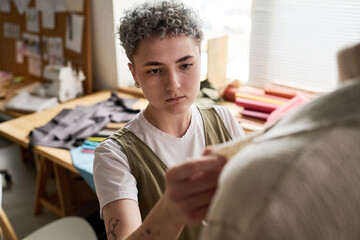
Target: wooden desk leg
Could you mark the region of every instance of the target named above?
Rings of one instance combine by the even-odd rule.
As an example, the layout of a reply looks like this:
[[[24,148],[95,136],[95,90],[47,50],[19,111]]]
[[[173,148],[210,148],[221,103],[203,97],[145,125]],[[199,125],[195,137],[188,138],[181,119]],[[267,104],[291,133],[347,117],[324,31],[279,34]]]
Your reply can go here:
[[[28,148],[22,147],[20,145],[20,149],[22,160],[25,163],[29,162],[33,162],[35,161],[34,157],[34,153],[30,150]]]
[[[48,175],[47,174],[46,163],[43,157],[35,153],[35,159],[37,166],[37,181],[35,199],[35,203],[34,214],[37,215],[41,213],[42,213],[43,209],[42,202],[41,204],[41,199],[46,197],[46,187]]]
[[[4,236],[6,240],[18,240],[18,238],[7,216],[2,207],[0,209],[0,232],[3,231]],[[1,233],[0,236],[2,237]]]
[[[54,163],[50,164],[52,163],[39,154],[35,154],[35,158],[37,165],[37,181],[34,214],[37,215],[42,213],[44,206],[48,208],[56,214],[62,217],[64,216],[73,215],[73,206],[69,181],[68,171],[60,166]],[[54,199],[54,195],[48,195],[46,190],[49,171],[52,165],[52,169],[53,168],[56,186],[56,193]]]
[[[60,207],[60,210],[64,216],[72,215],[73,213],[73,204],[71,194],[71,189],[69,183],[69,178],[68,171],[62,167],[54,163],[53,165],[55,176],[58,194],[59,203]]]

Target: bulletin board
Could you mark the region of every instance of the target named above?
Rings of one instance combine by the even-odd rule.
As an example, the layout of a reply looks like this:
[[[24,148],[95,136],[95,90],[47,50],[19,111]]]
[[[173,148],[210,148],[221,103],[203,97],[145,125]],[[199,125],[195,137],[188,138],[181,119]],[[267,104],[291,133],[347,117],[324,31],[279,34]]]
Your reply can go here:
[[[38,32],[34,31],[29,31],[26,18],[29,18],[26,12],[21,14],[16,4],[20,4],[14,0],[8,0],[10,5],[9,11],[0,11],[0,70],[12,73],[15,76],[20,76],[29,81],[47,82],[43,75],[34,74],[29,71],[29,64],[32,64],[32,60],[29,60],[30,57],[23,53],[23,62],[19,62],[17,54],[19,42],[24,42],[24,33],[38,36],[40,40],[40,44],[39,49],[40,53],[37,61],[43,70],[46,65],[53,64],[48,56],[44,57],[49,51],[47,42],[42,40],[44,36],[45,39],[56,38],[62,38],[63,58],[61,61],[65,67],[70,60],[73,69],[77,71],[82,70],[85,76],[83,83],[83,89],[85,94],[92,93],[92,60],[91,37],[91,0],[83,0],[71,2],[71,0],[60,0],[66,8],[62,10],[55,10],[53,18],[54,28],[44,27],[43,20],[47,21],[41,9],[38,11],[39,27]],[[69,30],[73,30],[69,21],[74,16],[82,19],[82,40],[77,52],[66,47],[66,38],[69,37]],[[21,3],[28,2],[27,8],[37,9],[38,0],[22,0]],[[81,2],[82,10],[78,10],[70,9],[69,5],[75,2]],[[5,28],[10,25],[16,27],[9,32]],[[77,38],[79,32],[70,32]],[[58,1],[47,0],[40,1],[46,4],[46,1],[53,2]]]

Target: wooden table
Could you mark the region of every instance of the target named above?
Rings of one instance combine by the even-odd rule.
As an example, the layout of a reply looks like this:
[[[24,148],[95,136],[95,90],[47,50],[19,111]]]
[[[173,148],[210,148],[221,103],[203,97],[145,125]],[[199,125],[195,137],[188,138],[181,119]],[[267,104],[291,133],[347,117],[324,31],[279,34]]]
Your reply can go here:
[[[35,146],[32,150],[37,167],[37,181],[34,213],[37,214],[41,213],[44,207],[48,208],[56,214],[60,216],[72,215],[76,206],[74,195],[79,194],[84,187],[77,187],[75,193],[73,184],[70,177],[75,176],[79,177],[79,173],[73,164],[70,151],[57,148],[41,146]],[[36,128],[44,125],[57,115],[63,108],[73,108],[80,105],[86,106],[94,104],[107,99],[111,96],[111,91],[102,91],[60,104],[59,106],[37,113],[28,114],[5,122],[0,124],[0,135],[12,141],[21,147],[27,149],[29,142],[29,133]],[[119,97],[132,98],[140,99],[133,105],[133,109],[141,109],[146,106],[147,100],[135,96],[131,93],[118,93]],[[223,102],[222,105],[226,106],[240,121],[244,120],[239,113],[239,107],[231,102]],[[49,176],[53,175],[56,183],[56,190],[54,194],[48,194],[47,189]],[[245,128],[246,133],[253,130]],[[85,184],[85,188],[91,189]]]
[[[37,181],[34,214],[40,214],[45,206],[56,214],[62,216],[72,215],[74,210],[74,200],[72,194],[72,187],[69,181],[71,174],[79,175],[73,164],[70,151],[57,148],[41,146],[35,146],[32,150],[34,154],[35,161],[37,166]],[[73,108],[80,105],[85,106],[91,105],[107,99],[111,96],[111,91],[103,91],[72,100],[58,106],[38,113],[33,113],[10,120],[0,124],[0,135],[12,141],[23,148],[28,148],[29,140],[29,133],[36,128],[46,124],[64,108]],[[54,175],[56,186],[56,190],[55,194],[47,194],[47,188],[49,175]],[[128,94],[118,93],[119,97],[132,98],[136,98]],[[146,99],[138,101],[139,105],[136,103],[137,106],[145,106]]]

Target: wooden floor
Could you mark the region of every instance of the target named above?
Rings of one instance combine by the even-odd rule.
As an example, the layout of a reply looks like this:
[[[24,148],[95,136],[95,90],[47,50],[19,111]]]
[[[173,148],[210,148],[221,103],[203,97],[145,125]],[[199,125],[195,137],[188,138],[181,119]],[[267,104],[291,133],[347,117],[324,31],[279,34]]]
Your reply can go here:
[[[10,184],[6,184],[5,178],[3,174],[1,176],[3,179],[3,194],[2,205],[19,239],[23,238],[32,232],[50,222],[59,218],[57,216],[45,208],[42,214],[35,216],[34,213],[35,186],[36,182],[36,170],[34,162],[30,161],[23,161],[21,155],[19,147],[0,138],[0,170],[6,169],[11,175],[11,180]],[[103,221],[99,219],[98,203],[96,202],[88,206],[85,206],[83,212],[79,212],[75,215],[79,215],[87,219],[93,227],[100,239],[106,239]]]

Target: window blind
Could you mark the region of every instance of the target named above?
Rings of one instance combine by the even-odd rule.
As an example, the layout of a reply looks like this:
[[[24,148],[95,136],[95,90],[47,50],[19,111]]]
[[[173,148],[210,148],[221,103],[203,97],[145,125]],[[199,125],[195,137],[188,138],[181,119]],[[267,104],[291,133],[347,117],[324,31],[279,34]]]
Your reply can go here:
[[[297,88],[315,91],[331,91],[337,86],[338,80],[336,57],[337,51],[343,47],[360,41],[360,0],[253,0],[252,19],[252,25],[249,66],[249,84],[255,86],[263,86],[271,82]]]

